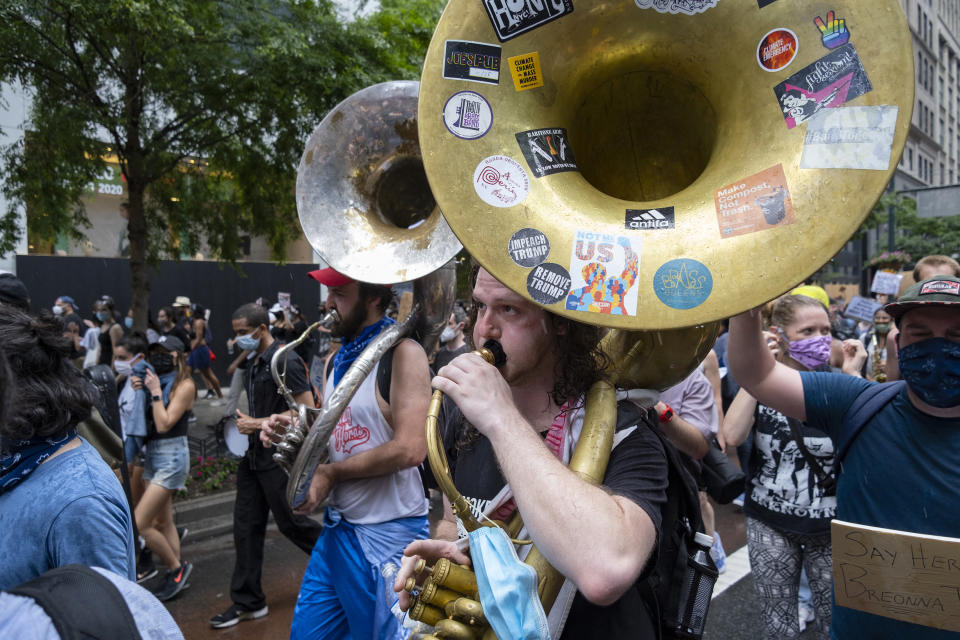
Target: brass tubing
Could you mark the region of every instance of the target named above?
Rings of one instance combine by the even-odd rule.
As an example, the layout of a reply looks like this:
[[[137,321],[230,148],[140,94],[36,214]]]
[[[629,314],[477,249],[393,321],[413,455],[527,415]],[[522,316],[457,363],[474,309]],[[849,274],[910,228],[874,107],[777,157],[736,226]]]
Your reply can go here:
[[[463,623],[453,619],[445,618],[435,624],[434,634],[441,638],[448,638],[458,640],[474,640],[480,637],[484,633],[484,629],[471,627]]]
[[[432,569],[431,575],[434,582],[446,588],[478,600],[478,588],[474,572],[467,568],[460,566],[445,558],[441,558],[437,561]]]
[[[447,604],[444,608],[444,612],[450,617],[474,626],[487,624],[482,605],[476,600],[465,597],[461,597]]]
[[[419,598],[424,602],[442,609],[448,604],[460,598],[462,595],[451,590],[443,588],[431,579],[428,579],[424,585]]]
[[[445,619],[445,615],[443,611],[435,607],[429,605],[423,602],[418,601],[409,609],[409,614],[412,619],[435,627],[441,620]]]

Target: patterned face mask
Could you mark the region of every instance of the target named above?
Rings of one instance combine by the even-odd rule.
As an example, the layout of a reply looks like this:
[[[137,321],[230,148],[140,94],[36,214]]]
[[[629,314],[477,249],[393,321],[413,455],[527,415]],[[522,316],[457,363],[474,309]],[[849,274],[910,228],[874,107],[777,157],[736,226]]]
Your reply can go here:
[[[829,360],[831,351],[832,337],[828,335],[826,336],[818,336],[802,340],[789,342],[789,355],[795,360],[811,370],[825,363]]]
[[[937,408],[948,408],[960,405],[960,343],[943,338],[931,338],[899,348],[898,359],[901,375],[913,392],[926,403]]]

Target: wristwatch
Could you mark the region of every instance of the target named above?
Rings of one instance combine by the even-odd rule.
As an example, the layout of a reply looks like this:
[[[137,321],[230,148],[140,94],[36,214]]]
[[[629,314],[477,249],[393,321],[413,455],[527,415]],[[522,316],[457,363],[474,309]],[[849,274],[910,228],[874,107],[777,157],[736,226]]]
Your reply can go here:
[[[664,402],[665,410],[659,415],[659,422],[664,423],[668,422],[674,417],[674,412],[672,408]]]
[[[151,398],[151,402],[155,402],[162,401],[162,397],[159,395],[153,395]]]

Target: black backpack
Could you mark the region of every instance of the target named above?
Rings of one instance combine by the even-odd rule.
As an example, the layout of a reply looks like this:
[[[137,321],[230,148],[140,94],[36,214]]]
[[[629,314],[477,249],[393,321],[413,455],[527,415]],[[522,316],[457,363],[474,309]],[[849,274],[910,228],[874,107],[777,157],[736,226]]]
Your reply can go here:
[[[687,600],[683,591],[687,588],[685,580],[695,549],[694,534],[703,531],[703,527],[697,482],[688,470],[679,452],[658,427],[656,413],[651,409],[643,411],[631,403],[621,402],[618,407],[618,424],[637,424],[639,428],[648,428],[657,435],[664,449],[668,470],[667,500],[661,512],[662,521],[654,565],[639,585],[641,596],[658,623],[659,637],[665,639],[681,638],[688,639],[693,636],[682,632],[683,603]]]

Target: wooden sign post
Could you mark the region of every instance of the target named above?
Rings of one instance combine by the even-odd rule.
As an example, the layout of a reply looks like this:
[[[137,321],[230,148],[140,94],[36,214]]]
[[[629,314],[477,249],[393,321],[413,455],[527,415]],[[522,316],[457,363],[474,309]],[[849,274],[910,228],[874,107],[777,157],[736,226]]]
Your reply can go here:
[[[834,520],[831,524],[835,604],[842,606],[916,624],[953,631],[960,631],[960,539],[909,533]]]

